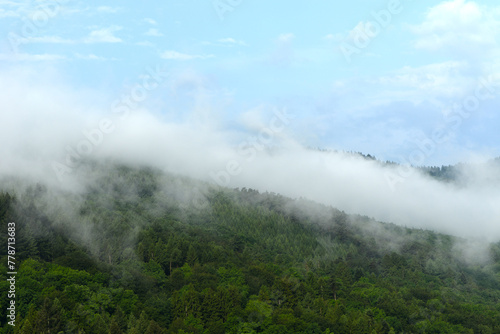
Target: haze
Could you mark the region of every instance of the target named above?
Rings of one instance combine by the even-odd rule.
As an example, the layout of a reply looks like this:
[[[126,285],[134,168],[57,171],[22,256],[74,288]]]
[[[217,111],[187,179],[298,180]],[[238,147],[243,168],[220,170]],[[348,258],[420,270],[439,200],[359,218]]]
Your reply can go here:
[[[379,220],[405,226],[429,229],[455,235],[496,241],[500,239],[500,213],[498,184],[485,183],[483,175],[498,175],[498,170],[487,170],[487,165],[470,166],[463,170],[467,185],[448,184],[436,181],[415,171],[409,173],[407,167],[389,167],[356,155],[321,151],[305,147],[291,130],[298,118],[290,110],[263,105],[242,112],[236,126],[230,127],[217,120],[217,108],[205,103],[202,114],[196,107],[185,119],[173,121],[155,110],[138,108],[126,114],[114,112],[107,102],[107,97],[96,91],[90,90],[85,91],[67,84],[56,71],[48,70],[40,81],[40,74],[22,67],[2,72],[0,78],[1,104],[8,107],[8,113],[3,112],[0,153],[2,157],[1,176],[16,176],[66,190],[79,191],[86,182],[85,175],[80,169],[81,160],[117,161],[137,165],[147,165],[228,187],[243,187],[278,193],[295,198],[304,197],[345,211],[369,216]]]

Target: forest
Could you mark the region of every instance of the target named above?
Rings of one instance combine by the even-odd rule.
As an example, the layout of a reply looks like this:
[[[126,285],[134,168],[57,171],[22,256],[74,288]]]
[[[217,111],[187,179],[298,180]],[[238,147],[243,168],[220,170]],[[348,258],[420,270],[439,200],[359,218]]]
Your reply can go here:
[[[252,189],[227,189],[147,167],[116,164],[89,164],[84,182],[73,190],[62,190],[43,184],[14,179],[4,183],[0,198],[0,221],[2,226],[0,280],[1,309],[8,309],[7,229],[9,221],[16,223],[16,312],[15,327],[8,324],[9,318],[2,316],[0,333],[184,334],[255,333],[276,334],[299,333],[317,334],[348,333],[500,333],[500,243],[489,243],[475,253],[476,243],[458,237],[376,221],[369,217],[351,214],[304,199],[292,199],[273,193],[262,193]],[[427,173],[450,179],[449,169],[429,169]]]

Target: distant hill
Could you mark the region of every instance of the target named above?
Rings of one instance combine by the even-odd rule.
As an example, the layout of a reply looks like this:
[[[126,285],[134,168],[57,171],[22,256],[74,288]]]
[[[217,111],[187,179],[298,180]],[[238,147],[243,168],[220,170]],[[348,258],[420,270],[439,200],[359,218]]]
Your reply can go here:
[[[480,178],[482,183],[494,183],[500,186],[500,156],[489,160],[483,163],[460,163],[453,165],[431,166],[413,166],[411,167],[439,181],[448,182],[453,182],[463,186],[467,185],[469,181],[466,177],[471,174],[477,174],[476,177]],[[339,151],[316,148],[318,149],[309,148],[312,149],[327,153],[340,153],[360,157],[369,161],[374,161],[383,166],[401,166],[397,163],[392,161],[385,161],[379,160],[373,155],[360,152],[348,151]]]

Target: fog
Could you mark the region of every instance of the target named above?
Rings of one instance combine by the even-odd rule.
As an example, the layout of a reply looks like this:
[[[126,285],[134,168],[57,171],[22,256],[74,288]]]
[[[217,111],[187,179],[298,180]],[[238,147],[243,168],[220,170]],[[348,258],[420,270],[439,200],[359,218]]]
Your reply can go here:
[[[217,121],[218,117],[210,118],[210,112],[218,113],[207,105],[198,104],[194,111],[178,110],[190,116],[173,121],[162,115],[161,110],[144,104],[131,108],[113,105],[114,97],[95,91],[85,91],[65,84],[65,80],[49,69],[42,75],[23,68],[0,72],[0,102],[2,106],[1,117],[0,175],[20,177],[30,182],[42,182],[54,188],[75,192],[81,191],[89,180],[81,166],[81,160],[115,161],[137,165],[149,165],[166,171],[184,175],[222,186],[248,188],[278,193],[294,198],[302,197],[343,210],[347,213],[355,213],[403,226],[428,229],[467,238],[492,241],[500,241],[500,192],[498,186],[498,170],[485,164],[478,165],[468,164],[461,171],[462,182],[456,184],[439,182],[406,167],[388,166],[356,155],[307,149],[298,139],[301,134],[294,134],[292,123],[301,121],[284,106],[257,106],[241,112],[237,131]]]

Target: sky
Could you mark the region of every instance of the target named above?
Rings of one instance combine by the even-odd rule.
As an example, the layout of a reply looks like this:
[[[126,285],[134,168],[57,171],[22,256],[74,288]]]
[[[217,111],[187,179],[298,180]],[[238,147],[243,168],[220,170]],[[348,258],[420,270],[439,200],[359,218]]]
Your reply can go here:
[[[446,165],[468,160],[492,158],[500,155],[499,115],[500,71],[500,4],[492,0],[476,1],[456,0],[448,1],[374,0],[295,2],[284,1],[240,0],[109,2],[56,0],[38,1],[0,0],[0,72],[9,85],[27,85],[24,80],[46,87],[61,87],[81,95],[81,113],[112,112],[111,104],[135,91],[130,107],[144,107],[162,119],[173,122],[196,121],[215,124],[225,131],[252,132],[252,122],[257,118],[270,120],[274,109],[286,109],[296,117],[286,129],[303,146],[367,153],[380,159],[419,165]],[[144,90],[132,90],[155,71],[157,82],[148,86],[146,97],[139,96]],[[423,151],[425,158],[414,158]]]

